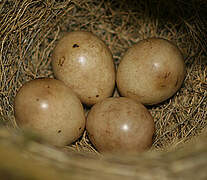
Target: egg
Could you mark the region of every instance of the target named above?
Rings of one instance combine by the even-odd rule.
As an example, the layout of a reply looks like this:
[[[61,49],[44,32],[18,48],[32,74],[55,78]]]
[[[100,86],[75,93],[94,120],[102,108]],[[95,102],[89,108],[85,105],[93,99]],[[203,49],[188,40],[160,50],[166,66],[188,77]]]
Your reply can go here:
[[[57,44],[53,52],[52,57],[52,67],[56,78],[62,81],[74,91],[77,95],[81,101],[83,103],[90,106],[102,100],[107,97],[111,96],[113,92],[115,84],[115,68],[113,60],[112,55],[109,49],[102,40],[90,32],[80,31],[74,31],[66,34]]]
[[[98,103],[93,106],[88,114],[86,122],[86,131],[87,129],[89,139],[99,152],[103,153],[128,154],[133,154],[142,152],[148,150],[152,144],[152,140],[155,129],[153,117],[151,115],[144,105],[131,99],[124,97],[112,97],[104,100]]]
[[[14,111],[15,117],[17,124],[20,128],[24,128],[29,129],[40,135],[43,139],[56,146],[62,146],[67,145],[73,142],[79,138],[82,134],[84,130],[85,126],[85,119],[84,110],[82,105],[80,101],[73,91],[62,82],[58,80],[54,79],[46,78],[41,79],[37,79],[29,81],[24,84],[17,93],[14,102]]]
[[[182,84],[186,73],[184,59],[180,51],[177,46],[173,44],[169,41],[161,38],[149,38],[139,42],[128,49],[121,61],[118,67],[116,79],[118,89],[121,95],[127,97],[134,99],[146,105],[152,105],[160,103],[166,100],[172,96],[178,91]]]

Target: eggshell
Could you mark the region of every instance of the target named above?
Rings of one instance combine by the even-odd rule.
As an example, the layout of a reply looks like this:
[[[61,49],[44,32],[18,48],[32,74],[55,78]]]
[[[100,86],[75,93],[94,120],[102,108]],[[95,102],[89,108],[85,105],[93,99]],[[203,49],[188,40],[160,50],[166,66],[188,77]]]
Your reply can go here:
[[[169,41],[164,39],[158,38],[150,38],[141,41],[129,48],[123,57],[118,67],[116,79],[118,89],[121,95],[127,97],[134,99],[146,105],[150,105],[157,104],[166,100],[175,94],[181,86],[183,82],[185,75],[186,70],[185,69],[184,59],[179,49],[173,44]]]
[[[155,130],[153,118],[148,110],[140,103],[128,98],[122,97],[116,98],[108,98],[94,105],[88,115],[86,122],[86,129],[88,133],[89,139],[99,152],[104,153],[109,153],[132,154],[142,152],[147,150],[151,147],[152,143],[152,138]]]
[[[38,134],[44,139],[50,143],[56,146],[63,146],[71,143],[78,139],[82,134],[84,130],[85,126],[85,120],[84,111],[81,103],[73,91],[62,82],[58,80],[46,78],[44,79],[38,79],[30,81],[24,84],[20,89],[17,94],[15,98],[14,105],[14,109],[16,121],[19,127],[28,129],[32,130]]]
[[[83,103],[90,106],[102,100],[107,97],[111,96],[115,85],[115,69],[113,61],[112,55],[109,49],[102,40],[90,32],[80,31],[74,31],[66,34],[57,44],[52,55],[52,65],[55,77],[63,82],[72,89],[78,96]]]

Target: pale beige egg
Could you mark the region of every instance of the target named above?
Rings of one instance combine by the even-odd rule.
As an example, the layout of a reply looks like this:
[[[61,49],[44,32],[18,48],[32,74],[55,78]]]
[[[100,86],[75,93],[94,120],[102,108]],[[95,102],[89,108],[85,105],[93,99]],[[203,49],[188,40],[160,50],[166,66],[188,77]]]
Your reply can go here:
[[[86,124],[86,129],[88,133],[89,139],[99,152],[104,153],[134,154],[148,150],[151,147],[153,135],[155,130],[153,118],[148,110],[140,103],[128,98],[123,97],[112,98],[108,98],[94,105],[91,109],[87,117]]]
[[[164,39],[158,38],[150,38],[141,41],[129,48],[123,57],[118,67],[116,79],[118,89],[121,95],[127,97],[134,99],[142,103],[147,105],[151,105],[159,103],[164,101],[174,95],[182,85],[185,75],[185,66],[184,59],[179,49],[173,44],[169,41]]]
[[[74,31],[66,34],[57,44],[52,55],[52,65],[55,77],[63,82],[73,90],[84,104],[88,105],[92,105],[102,100],[107,97],[111,96],[113,92],[115,84],[115,69],[113,61],[112,55],[109,49],[102,40],[90,32],[80,31]]]
[[[15,118],[18,125],[22,128],[30,129],[37,133],[44,139],[50,143],[56,146],[63,146],[71,143],[78,139],[82,134],[84,130],[85,126],[85,121],[84,110],[80,101],[72,90],[68,87],[62,82],[58,80],[46,78],[44,79],[38,79],[30,81],[24,84],[20,89],[17,94],[15,98],[14,105]]]

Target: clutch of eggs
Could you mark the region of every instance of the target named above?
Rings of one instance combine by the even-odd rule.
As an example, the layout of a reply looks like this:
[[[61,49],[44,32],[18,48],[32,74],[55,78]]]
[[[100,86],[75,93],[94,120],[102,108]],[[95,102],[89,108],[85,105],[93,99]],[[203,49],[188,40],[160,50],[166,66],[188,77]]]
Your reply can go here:
[[[167,40],[159,38],[150,38],[141,41],[129,48],[122,59],[118,67],[116,76],[112,55],[105,43],[92,33],[83,31],[74,31],[66,34],[57,44],[52,55],[52,66],[56,79],[52,79],[46,78],[33,80],[24,84],[15,97],[14,106],[16,122],[21,127],[30,128],[38,133],[47,141],[57,146],[62,146],[70,144],[79,138],[83,133],[85,126],[90,140],[99,152],[108,153],[132,153],[143,152],[151,147],[155,127],[153,118],[150,113],[144,105],[151,105],[159,103],[171,97],[181,86],[185,76],[185,66],[183,56],[177,47]],[[117,87],[121,95],[126,97],[108,98],[112,95],[115,85],[115,77],[116,79]],[[94,105],[89,112],[86,120],[81,102],[89,106]]]

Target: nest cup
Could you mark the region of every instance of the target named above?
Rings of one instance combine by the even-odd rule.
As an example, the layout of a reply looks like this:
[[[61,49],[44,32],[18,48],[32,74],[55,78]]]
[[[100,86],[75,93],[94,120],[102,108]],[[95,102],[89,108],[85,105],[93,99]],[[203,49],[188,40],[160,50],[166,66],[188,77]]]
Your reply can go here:
[[[2,160],[0,167],[0,176],[4,178],[25,179],[67,179],[71,178],[78,179],[128,179],[188,179],[206,179],[207,162],[206,158],[207,154],[206,132],[207,116],[207,59],[206,16],[207,2],[203,0],[197,1],[175,1],[171,2],[159,1],[105,1],[99,0],[89,1],[85,0],[57,1],[33,1],[29,0],[17,1],[0,1],[0,81],[1,85],[0,118],[1,127],[0,134],[0,156]],[[127,49],[140,40],[150,37],[159,37],[167,39],[176,44],[184,56],[187,72],[185,79],[181,88],[173,97],[158,105],[147,107],[154,118],[156,130],[151,150],[134,157],[129,156],[123,157],[113,155],[101,156],[91,144],[85,132],[81,138],[70,146],[58,149],[46,144],[37,136],[28,132],[21,132],[14,130],[18,127],[15,122],[13,106],[14,98],[20,87],[27,81],[42,77],[54,77],[51,66],[51,54],[58,40],[67,32],[81,30],[89,31],[95,34],[105,42],[113,54],[114,62],[117,66]],[[118,96],[116,90],[113,96]]]

